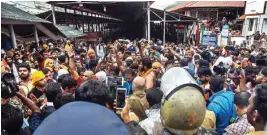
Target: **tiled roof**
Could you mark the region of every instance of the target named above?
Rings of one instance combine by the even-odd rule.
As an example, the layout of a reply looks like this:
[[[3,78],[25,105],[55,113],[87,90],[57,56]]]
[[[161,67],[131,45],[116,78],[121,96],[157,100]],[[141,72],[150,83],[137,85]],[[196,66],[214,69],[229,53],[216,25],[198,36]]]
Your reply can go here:
[[[197,2],[196,2],[192,4],[191,4],[187,7],[245,7],[245,1],[199,1]]]
[[[207,7],[205,8],[212,7],[245,7],[245,1],[189,1],[191,2],[184,3],[176,6],[176,7],[169,9],[167,10],[170,11],[175,11],[185,8],[198,8],[196,7],[202,8]]]
[[[180,4],[174,7],[167,10],[168,11],[174,11],[187,7],[187,6],[193,4],[191,3],[196,3],[194,2],[190,1],[192,2],[188,2]]]
[[[17,8],[12,5],[5,3],[1,2],[1,19],[7,19],[18,20],[31,22],[48,23],[53,23],[49,21],[48,21],[33,15],[22,10]]]
[[[56,25],[56,26],[67,38],[74,37],[81,37],[87,35],[85,34],[84,33],[80,31],[75,29],[68,26],[60,25]]]

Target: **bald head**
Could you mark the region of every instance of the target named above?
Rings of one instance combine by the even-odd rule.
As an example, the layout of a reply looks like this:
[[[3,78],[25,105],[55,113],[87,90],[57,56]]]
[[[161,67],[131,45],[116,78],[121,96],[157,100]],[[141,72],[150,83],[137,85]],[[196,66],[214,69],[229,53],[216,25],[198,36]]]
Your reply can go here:
[[[136,77],[133,81],[133,91],[145,91],[146,89],[146,82],[144,78],[142,77]]]
[[[86,81],[91,79],[93,77],[91,76],[95,74],[91,71],[85,71],[83,74],[83,81]]]

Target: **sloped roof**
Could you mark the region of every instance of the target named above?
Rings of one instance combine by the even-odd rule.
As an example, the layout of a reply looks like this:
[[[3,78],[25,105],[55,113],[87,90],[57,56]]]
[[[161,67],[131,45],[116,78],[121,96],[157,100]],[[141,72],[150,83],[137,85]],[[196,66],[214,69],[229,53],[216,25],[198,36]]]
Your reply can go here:
[[[1,19],[7,19],[16,20],[32,22],[43,23],[53,23],[48,21],[33,15],[26,12],[9,4],[1,2]]]
[[[86,34],[80,31],[75,29],[68,26],[62,25],[56,25],[56,26],[67,38],[76,37],[81,37],[86,35]]]
[[[204,8],[213,7],[245,7],[245,1],[192,1],[185,3],[177,5],[177,6],[167,10],[170,11],[175,11],[180,10],[184,8],[202,8],[206,7]]]
[[[189,7],[245,7],[245,1],[200,1],[193,3],[188,6]]]

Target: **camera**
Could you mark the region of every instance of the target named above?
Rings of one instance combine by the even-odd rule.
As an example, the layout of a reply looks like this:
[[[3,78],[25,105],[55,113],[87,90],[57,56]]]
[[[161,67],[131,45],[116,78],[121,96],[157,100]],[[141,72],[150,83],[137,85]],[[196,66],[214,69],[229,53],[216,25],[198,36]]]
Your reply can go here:
[[[8,98],[12,97],[16,95],[16,92],[20,91],[19,90],[19,88],[17,82],[15,81],[15,77],[14,75],[10,73],[7,73],[3,75],[1,79],[2,79],[1,84],[1,98]]]

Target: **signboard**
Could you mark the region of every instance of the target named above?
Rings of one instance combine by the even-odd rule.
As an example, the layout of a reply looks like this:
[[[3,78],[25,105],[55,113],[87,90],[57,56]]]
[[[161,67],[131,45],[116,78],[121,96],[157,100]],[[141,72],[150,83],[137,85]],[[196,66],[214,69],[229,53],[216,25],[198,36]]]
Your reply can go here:
[[[245,10],[245,14],[253,14],[258,13],[260,14],[264,13],[264,8],[265,4],[267,4],[264,0],[263,1],[259,0],[261,1],[247,1],[246,4]]]
[[[229,25],[224,25],[221,32],[221,44],[219,45],[224,46],[228,45],[229,30]]]
[[[217,46],[217,35],[215,34],[204,34],[202,37],[202,44],[201,45],[205,46],[210,45],[211,46],[215,46],[213,47]]]

